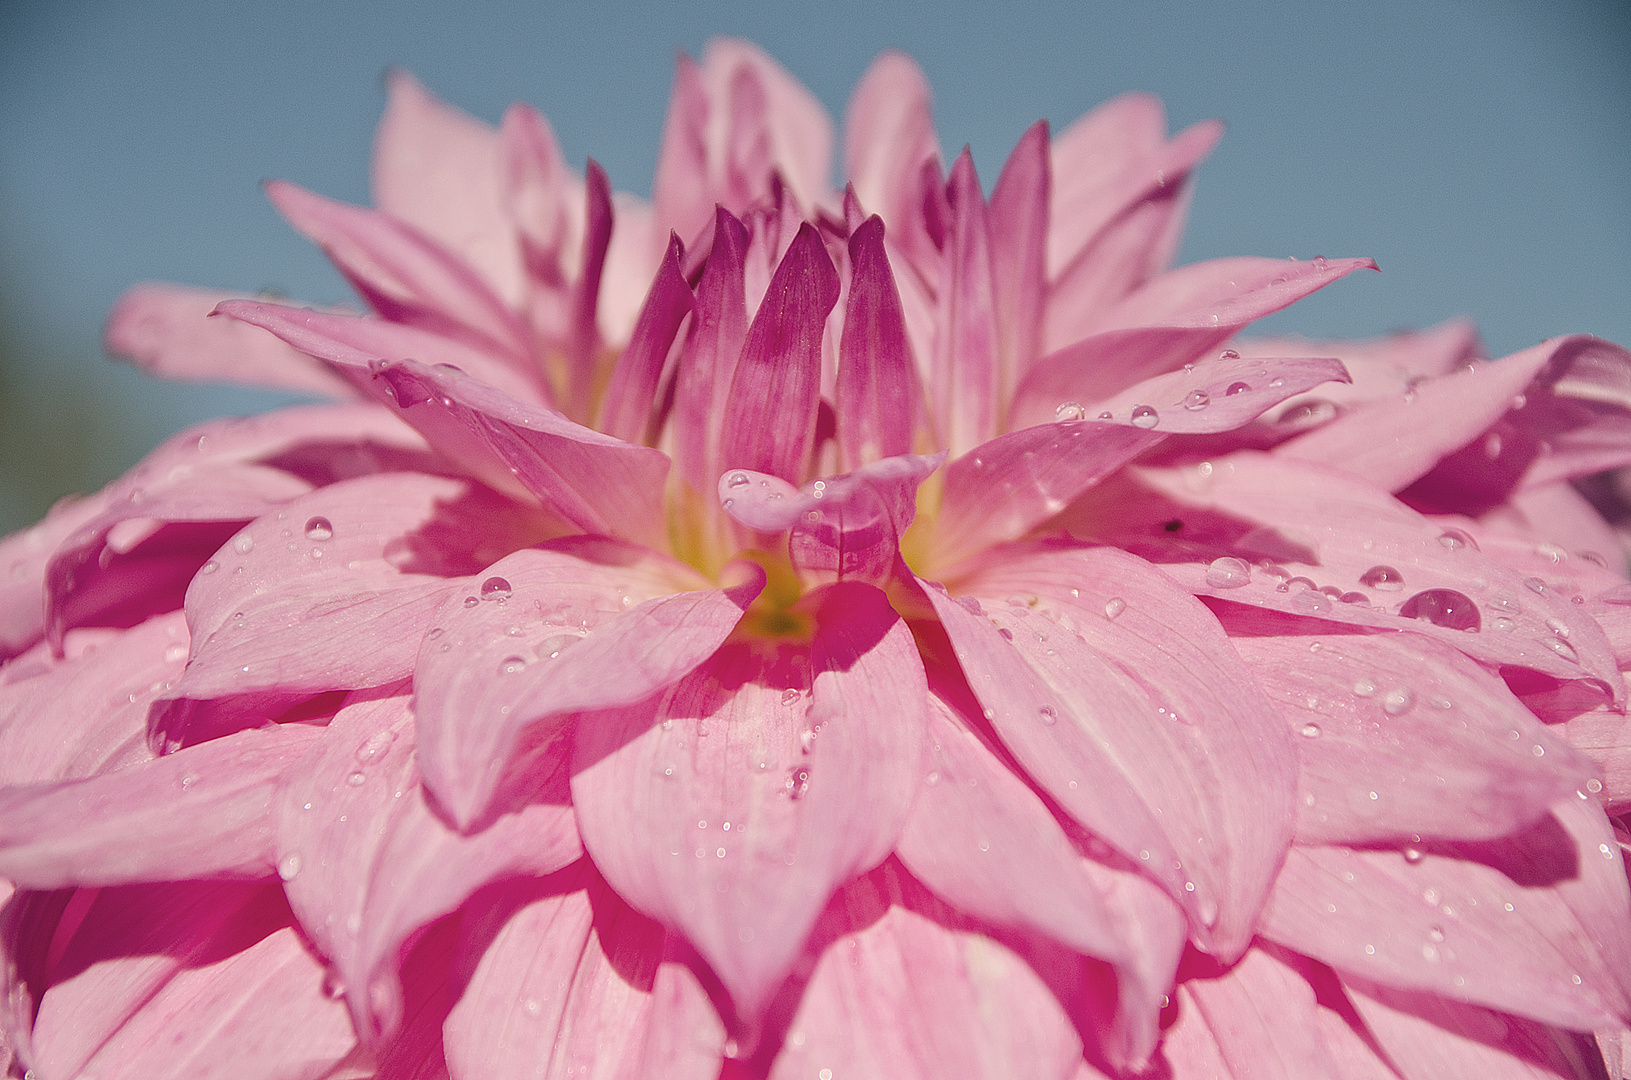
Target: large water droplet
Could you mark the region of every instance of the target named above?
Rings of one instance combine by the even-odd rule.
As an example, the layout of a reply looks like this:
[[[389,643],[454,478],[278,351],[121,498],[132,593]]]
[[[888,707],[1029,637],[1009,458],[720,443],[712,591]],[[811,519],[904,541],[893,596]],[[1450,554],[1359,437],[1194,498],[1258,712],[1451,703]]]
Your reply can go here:
[[[247,555],[253,550],[254,544],[254,538],[245,532],[237,536],[233,543],[233,547],[236,552],[241,555]]]
[[[524,669],[526,665],[525,658],[518,656],[509,656],[500,663],[498,670],[499,675],[506,675],[518,673]]]
[[[1452,630],[1475,631],[1481,629],[1481,616],[1478,608],[1470,598],[1458,591],[1447,589],[1430,589],[1415,594],[1405,601],[1398,612],[1401,617],[1428,621],[1434,625]]]
[[[217,572],[219,568],[219,563],[215,560],[210,560],[204,564],[200,571],[201,574],[208,575]],[[15,572],[15,567],[13,577],[19,577]]]
[[[1126,603],[1121,597],[1112,597],[1106,601],[1104,611],[1107,618],[1113,619],[1120,615],[1126,608]]]
[[[1220,354],[1220,359],[1240,359],[1240,354],[1235,349],[1225,349]]]
[[[1550,630],[1561,638],[1567,639],[1570,635],[1570,629],[1564,621],[1556,617],[1550,617],[1545,620],[1545,626]]]
[[[738,471],[730,474],[726,480],[726,486],[730,488],[738,488],[743,487],[749,484],[750,479],[745,472]]]
[[[1044,705],[1039,708],[1039,717],[1044,725],[1052,726],[1057,720],[1057,712],[1052,706]]]
[[[358,748],[355,753],[355,759],[360,763],[366,765],[379,759],[385,755],[396,738],[395,732],[388,730],[381,730],[368,737]]]
[[[333,535],[333,527],[328,518],[316,516],[309,519],[306,523],[304,529],[305,536],[309,539],[320,542],[329,540]]]
[[[1450,550],[1461,550],[1466,549],[1479,550],[1479,546],[1470,534],[1462,530],[1454,528],[1445,528],[1437,539],[1441,545]]]
[[[782,705],[789,706],[797,702],[801,698],[801,693],[798,689],[792,688],[787,688],[782,691],[780,700]]]
[[[1148,405],[1137,405],[1133,409],[1130,416],[1130,423],[1135,427],[1148,430],[1155,428],[1159,422],[1159,415],[1156,409]]]
[[[1056,421],[1076,421],[1086,419],[1088,410],[1082,404],[1072,401],[1068,401],[1057,406],[1055,414]]]
[[[187,645],[180,643],[174,643],[167,647],[164,656],[164,660],[168,663],[175,663],[185,659],[188,655],[189,649]]]
[[[1403,575],[1394,567],[1383,565],[1375,565],[1364,572],[1359,579],[1360,585],[1385,592],[1401,591],[1404,586]]]
[[[1575,650],[1568,642],[1555,638],[1547,640],[1545,644],[1553,651],[1563,658],[1572,662],[1578,662],[1578,655]]]
[[[1199,411],[1204,409],[1210,404],[1210,396],[1206,391],[1199,389],[1194,389],[1186,396],[1183,403],[1185,409],[1191,411]]]
[[[1292,606],[1302,612],[1313,614],[1323,614],[1331,609],[1331,599],[1322,592],[1312,589],[1306,589],[1292,597]]]
[[[1213,588],[1227,589],[1242,587],[1250,583],[1251,576],[1250,567],[1245,561],[1234,557],[1220,557],[1210,564],[1206,574],[1206,583]]]
[[[1397,716],[1402,714],[1410,709],[1414,702],[1415,696],[1413,692],[1407,688],[1397,688],[1387,692],[1383,698],[1383,710],[1389,715]]]
[[[1225,396],[1236,396],[1242,393],[1249,392],[1251,388],[1248,384],[1242,381],[1237,381],[1230,383],[1225,392]]]
[[[512,591],[511,586],[506,578],[495,576],[485,580],[480,587],[480,599],[485,600],[504,600],[510,598]]]
[[[1316,724],[1312,723],[1308,723],[1301,726],[1300,733],[1304,738],[1316,738],[1321,735],[1322,729]]]
[[[277,868],[280,879],[286,882],[294,880],[298,875],[301,869],[302,861],[301,855],[297,852],[287,853],[279,862]]]

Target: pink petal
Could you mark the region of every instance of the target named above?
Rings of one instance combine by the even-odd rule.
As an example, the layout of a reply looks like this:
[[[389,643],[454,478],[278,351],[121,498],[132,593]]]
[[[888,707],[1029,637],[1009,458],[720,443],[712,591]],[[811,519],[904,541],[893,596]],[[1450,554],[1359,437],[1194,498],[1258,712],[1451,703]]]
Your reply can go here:
[[[1296,777],[1292,740],[1212,614],[1157,569],[1117,549],[1036,545],[995,550],[956,585],[990,605],[983,620],[936,591],[930,594],[976,693],[1004,742],[1036,780],[1082,825],[1138,862],[1140,868],[1167,887],[1190,914],[1195,940],[1226,959],[1240,954],[1290,838]],[[1131,787],[1142,814],[1102,803],[1114,795],[1094,778],[1109,769],[1123,792]],[[1158,820],[1159,836],[1150,837],[1147,814]],[[1005,677],[1018,664],[1019,684]],[[1008,691],[1029,683],[1017,698]]]
[[[579,273],[571,288],[571,332],[566,351],[567,367],[566,392],[562,394],[568,413],[582,424],[591,422],[591,402],[601,350],[597,313],[601,280],[613,226],[610,183],[604,171],[591,157],[588,163],[585,188],[586,203],[584,231]]]
[[[104,636],[94,647],[34,677],[0,686],[0,785],[81,779],[151,759],[145,739],[149,709],[181,673],[187,657],[187,630],[181,612],[154,617],[132,630]],[[65,643],[72,654],[81,632],[74,632]],[[20,659],[3,670],[14,671],[24,662]]]
[[[1081,1042],[1062,1006],[1032,968],[1011,950],[983,935],[939,923],[940,909],[891,864],[842,890],[823,917],[816,941],[824,945],[782,1048],[769,1071],[770,1080],[790,1080],[818,1075],[817,1069],[830,1069],[833,1076],[868,1080],[928,1080],[950,1076],[996,1080],[1070,1080],[1081,1061]]]
[[[693,237],[707,225],[715,200],[711,195],[708,136],[710,102],[702,71],[690,56],[682,53],[676,59],[675,75],[652,190],[657,223],[686,238]]]
[[[620,356],[602,405],[600,430],[628,442],[654,442],[658,418],[656,397],[659,379],[681,323],[693,308],[693,295],[679,268],[684,249],[677,236],[671,236],[667,252],[649,291],[629,343]]]
[[[883,242],[885,226],[875,215],[859,225],[848,239],[851,275],[841,341],[835,404],[838,438],[845,468],[854,469],[878,459],[910,453],[921,399],[911,346],[907,338],[901,302]]]
[[[1492,840],[1534,824],[1558,799],[1573,795],[1595,772],[1592,763],[1538,721],[1501,680],[1444,643],[1419,634],[1328,634],[1329,624],[1273,616],[1228,604],[1219,614],[1258,683],[1278,707],[1295,739],[1299,760],[1297,841],[1306,844],[1403,843],[1411,838]]]
[[[273,337],[237,323],[206,318],[218,304],[234,297],[229,293],[149,283],[129,289],[110,312],[104,328],[104,346],[111,355],[127,359],[154,375],[186,381],[228,382],[285,389],[331,397],[349,397],[355,392],[341,378]]]
[[[256,879],[270,876],[273,867],[269,800],[278,776],[302,755],[319,732],[297,724],[243,732],[183,749],[168,756],[87,779],[9,787],[0,794],[0,875],[22,887],[42,889],[190,878]]]
[[[1570,797],[1555,805],[1552,816],[1525,832],[1494,843],[1446,847],[1411,860],[1399,852],[1294,846],[1258,927],[1263,935],[1331,965],[1343,974],[1403,989],[1416,989],[1578,1030],[1625,1022],[1631,939],[1622,916],[1631,899],[1618,847],[1603,813],[1585,799]]]
[[[507,889],[503,902],[467,921],[464,948],[480,957],[469,982],[448,1020],[445,1037],[449,1063],[457,1075],[494,1078],[565,1078],[581,1074],[711,1080],[719,1075],[726,1031],[693,973],[670,957],[663,928],[628,908],[590,868],[566,871],[545,885]]]
[[[1407,330],[1368,340],[1308,340],[1298,337],[1237,339],[1231,346],[1243,356],[1253,358],[1305,355],[1335,356],[1342,361],[1354,379],[1349,386],[1325,388],[1321,394],[1343,408],[1385,399],[1396,400],[1424,379],[1451,374],[1487,356],[1474,324],[1467,318],[1452,318],[1434,327],[1418,331]]]
[[[911,262],[927,265],[938,254],[922,223],[918,185],[923,162],[939,159],[939,147],[932,116],[930,89],[918,65],[903,53],[887,49],[874,60],[853,92],[845,117],[845,175],[850,178],[861,206],[882,216],[897,244],[903,245]]]
[[[1177,987],[1178,1018],[1163,1040],[1163,1052],[1177,1075],[1244,1077],[1265,1080],[1302,1080],[1307,1077],[1340,1080],[1344,1074],[1322,1035],[1314,989],[1292,968],[1261,948],[1252,948],[1229,971],[1201,973],[1202,963]]]
[[[926,686],[911,634],[875,588],[842,582],[810,593],[798,609],[815,623],[810,649],[757,642],[723,647],[710,661],[660,696],[626,709],[579,716],[572,788],[579,826],[595,864],[630,904],[685,934],[718,973],[744,1018],[757,1017],[787,973],[833,888],[884,859],[896,841],[910,808],[921,748]]]
[[[771,169],[783,179],[802,208],[812,210],[823,201],[827,188],[833,141],[832,124],[820,102],[769,55],[749,41],[716,37],[709,42],[703,56],[703,75],[715,106],[709,129],[711,158],[732,182],[732,187],[751,197],[759,195],[758,185],[768,185]],[[763,96],[762,112],[751,125],[743,125],[738,111],[744,83],[756,84],[752,93]],[[761,153],[769,155],[755,176],[738,147],[762,141]]]
[[[927,389],[929,406],[937,442],[957,456],[995,436],[998,422],[999,364],[994,290],[986,204],[967,149],[955,161],[947,187],[951,216],[940,268],[935,343]]]
[[[822,337],[826,317],[838,300],[839,279],[815,229],[804,223],[778,268],[748,332],[730,383],[730,409],[725,415],[719,458],[725,468],[755,469],[795,483],[803,477],[809,459],[820,392]]]
[[[85,498],[60,500],[45,519],[26,529],[0,539],[0,564],[8,568],[0,578],[0,660],[9,660],[43,638],[45,628],[45,575],[50,558],[63,541],[87,522],[106,510],[113,500],[107,491]]]
[[[712,240],[697,288],[691,331],[686,341],[676,379],[674,414],[675,459],[679,472],[695,491],[711,499],[712,487],[720,474],[719,451],[722,423],[748,325],[743,268],[750,237],[742,223],[722,208],[716,212]]]
[[[1516,532],[1528,548],[1531,558],[1539,551],[1552,566],[1551,556],[1560,548],[1589,563],[1601,563],[1606,576],[1617,579],[1623,576],[1626,567],[1624,551],[1614,529],[1575,485],[1567,481],[1556,481],[1533,487],[1525,487],[1513,493],[1504,506],[1484,516],[1483,523]],[[1498,536],[1491,538],[1492,554],[1516,569],[1520,566],[1495,549],[1504,546]]]
[[[1166,119],[1161,101],[1152,94],[1134,92],[1120,95],[1075,120],[1061,131],[1050,147],[1052,172],[1057,178],[1051,193],[1048,271],[1050,279],[1057,277],[1099,230],[1126,207],[1113,197],[1117,181],[1124,181],[1165,143]],[[1139,178],[1153,184],[1153,168]]]
[[[763,584],[762,571],[732,589],[709,589],[691,569],[639,548],[608,541],[589,541],[515,552],[470,580],[471,595],[449,594],[419,650],[415,681],[420,717],[420,758],[427,784],[457,824],[467,829],[484,814],[505,766],[523,747],[523,736],[535,725],[580,711],[631,705],[675,682],[709,658],[732,631]]]
[[[1012,152],[992,192],[989,219],[991,270],[997,321],[1001,401],[1009,401],[1019,379],[1040,357],[1040,342],[1046,294],[1046,246],[1049,233],[1049,199],[1051,183],[1047,121],[1039,121],[1028,129]]]
[[[1603,631],[1547,579],[1510,570],[1482,554],[1467,538],[1420,515],[1366,483],[1339,471],[1242,452],[1196,468],[1142,470],[1138,490],[1100,491],[1114,502],[1116,518],[1103,538],[1148,557],[1197,594],[1358,627],[1408,629],[1433,636],[1485,664],[1524,666],[1563,679],[1596,679],[1611,688],[1616,701],[1623,699],[1623,685]],[[1106,524],[1090,505],[1098,493],[1064,518]],[[1338,598],[1318,590],[1338,589]]]
[[[250,524],[216,554],[217,570],[196,577],[186,596],[193,655],[174,697],[207,698],[265,690],[308,692],[381,685],[409,676],[423,635],[445,595],[460,588],[451,575],[470,572],[471,550],[508,538],[475,536],[483,513],[498,511],[493,496],[456,479],[413,474],[386,474],[333,484]]]
[[[522,357],[529,354],[527,331],[518,318],[466,262],[439,243],[389,214],[332,201],[281,180],[266,183],[266,193],[277,209],[297,230],[322,247],[334,264],[382,317],[461,339],[477,347]]]
[[[1159,998],[1170,987],[1188,929],[1177,907],[1145,879],[1085,860],[1038,796],[998,758],[971,723],[939,695],[930,699],[928,773],[895,853],[911,873],[957,909],[1000,927],[1037,930],[1077,951],[1117,965],[1121,1007],[1113,1040],[1115,1064],[1135,1067],[1148,1060],[1158,1041]],[[1111,902],[1124,896],[1133,901],[1136,913]]]
[[[557,412],[532,406],[459,371],[436,368],[411,359],[391,360],[354,347],[336,335],[343,329],[317,313],[233,303],[222,309],[228,314],[263,326],[347,371],[361,384],[365,371],[370,392],[393,407],[438,449],[498,490],[536,500],[584,531],[623,534],[656,541],[662,536],[661,491],[669,460],[659,451],[626,443],[572,423]]]
[[[343,1006],[320,993],[321,969],[289,925],[288,910],[274,887],[192,882],[79,892],[68,908],[81,922],[60,924],[33,1027],[30,1067],[45,1077],[87,1076],[139,1080],[210,1076],[260,1078],[324,1075],[351,1050],[354,1040]]]
[[[519,303],[522,293],[521,261],[515,231],[501,203],[499,141],[491,127],[438,100],[405,71],[393,68],[387,75],[388,105],[375,136],[371,181],[374,200],[380,210],[416,228],[477,269],[489,287],[510,306]]]
[[[550,336],[562,339],[569,333],[564,306],[568,299],[570,270],[567,258],[580,227],[578,203],[581,184],[571,175],[547,119],[524,103],[515,103],[506,110],[500,127],[497,151],[500,163],[504,209],[518,236],[536,327]],[[547,301],[551,317],[547,321],[538,318],[540,301]]]
[[[582,856],[569,804],[563,756],[558,752],[537,754],[530,770],[506,785],[506,810],[481,831],[466,837],[447,826],[425,803],[414,758],[414,717],[405,685],[390,691],[353,695],[303,761],[285,774],[277,796],[276,859],[292,907],[316,946],[331,960],[331,983],[345,989],[357,1030],[377,1044],[395,1033],[404,1018],[405,1000],[397,975],[407,943],[434,920],[453,911],[483,885],[511,877],[549,874]]]

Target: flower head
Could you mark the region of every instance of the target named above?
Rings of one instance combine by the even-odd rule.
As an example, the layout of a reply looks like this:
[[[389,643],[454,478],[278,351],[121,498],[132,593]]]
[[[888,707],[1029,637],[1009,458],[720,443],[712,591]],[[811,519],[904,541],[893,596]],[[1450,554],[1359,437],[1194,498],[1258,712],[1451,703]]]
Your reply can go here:
[[[855,91],[844,140],[848,187],[827,189],[832,126],[809,94],[751,45],[724,41],[679,66],[652,202],[616,194],[598,165],[574,175],[540,114],[516,105],[493,132],[396,74],[376,151],[376,210],[342,205],[278,181],[267,194],[341,269],[371,309],[362,316],[154,285],[130,292],[109,319],[109,348],[165,375],[269,382],[342,400],[184,432],[114,485],[10,539],[0,644],[0,873],[16,887],[5,909],[6,1038],[38,1075],[157,1074],[205,1061],[245,1075],[1094,1076],[1166,1066],[1176,1075],[1446,1074],[1521,1067],[1578,1076],[1631,1016],[1631,900],[1611,814],[1623,809],[1628,585],[1617,541],[1568,480],[1631,462],[1622,387],[1631,355],[1595,338],[1560,338],[1494,363],[1462,325],[1360,345],[1236,340],[1246,324],[1362,267],[1368,259],[1222,259],[1171,269],[1192,170],[1219,136],[1211,123],[1171,136],[1153,98],[1121,97],[1053,136],[1043,122],[1026,131],[987,196],[966,150],[944,170],[920,73],[904,56],[882,56]]]

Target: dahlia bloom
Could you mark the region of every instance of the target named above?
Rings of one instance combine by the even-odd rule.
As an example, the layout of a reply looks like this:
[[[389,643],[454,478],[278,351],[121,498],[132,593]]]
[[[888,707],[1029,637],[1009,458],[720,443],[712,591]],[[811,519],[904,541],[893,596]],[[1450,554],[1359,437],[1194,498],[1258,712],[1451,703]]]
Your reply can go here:
[[[1205,123],[1170,138],[1153,98],[1117,98],[1053,137],[1044,123],[1026,131],[987,197],[966,151],[944,171],[921,74],[904,56],[882,56],[857,88],[845,129],[846,190],[828,189],[832,125],[811,96],[751,45],[722,41],[679,68],[650,204],[568,169],[542,116],[516,105],[495,133],[395,75],[375,154],[376,210],[345,206],[279,182],[267,194],[355,285],[369,313],[314,310],[163,285],[132,290],[109,319],[109,349],[163,375],[293,387],[339,400],[185,431],[112,485],[0,544],[0,845],[3,1050],[33,1077],[1058,1077],[1538,1077],[1617,1075],[1631,1004],[1631,900],[1615,816],[1631,805],[1622,667],[1631,663],[1631,589],[1616,536],[1568,481],[1631,463],[1631,353],[1590,337],[1559,338],[1491,363],[1465,324],[1359,344],[1239,340],[1243,327],[1370,261],[1222,259],[1172,269],[1192,171],[1220,133]]]

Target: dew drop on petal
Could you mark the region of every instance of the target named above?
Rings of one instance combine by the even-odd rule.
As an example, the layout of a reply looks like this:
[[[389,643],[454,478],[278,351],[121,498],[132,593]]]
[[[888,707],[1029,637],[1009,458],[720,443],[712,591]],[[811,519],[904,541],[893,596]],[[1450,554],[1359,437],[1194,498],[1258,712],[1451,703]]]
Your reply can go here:
[[[1424,857],[1422,850],[1413,846],[1403,849],[1403,856],[1408,863],[1415,864],[1420,863]]]
[[[1121,597],[1112,597],[1106,601],[1104,611],[1107,618],[1113,619],[1120,615],[1126,608],[1126,603]]]
[[[1130,423],[1135,427],[1146,430],[1155,428],[1159,422],[1159,415],[1156,409],[1148,405],[1138,405],[1133,408],[1130,415]]]
[[[320,542],[329,540],[333,535],[333,528],[331,523],[326,517],[316,516],[309,519],[305,524],[304,531],[306,537],[311,540]]]
[[[509,656],[500,663],[498,670],[499,675],[515,674],[523,670],[526,665],[525,659],[519,656]]]
[[[385,755],[396,738],[396,733],[387,729],[376,732],[361,743],[355,753],[355,759],[361,764],[367,765],[381,758]]]
[[[1398,716],[1409,710],[1414,703],[1415,699],[1414,693],[1407,688],[1395,688],[1384,695],[1382,703],[1384,712],[1393,716]]]
[[[1307,589],[1292,597],[1292,606],[1300,611],[1312,614],[1319,614],[1329,611],[1331,606],[1330,598],[1322,592],[1312,589]]]
[[[164,656],[164,660],[169,663],[175,663],[180,661],[186,659],[189,650],[187,645],[179,643],[175,643],[167,647]]]
[[[1220,359],[1240,359],[1240,354],[1235,349],[1226,349],[1220,353]]]
[[[1199,411],[1204,409],[1210,404],[1210,396],[1206,391],[1199,389],[1194,389],[1186,396],[1183,403],[1185,409],[1191,411]]]
[[[215,560],[210,560],[204,564],[200,571],[201,574],[207,575],[215,573],[219,568],[219,563]]]
[[[1368,679],[1362,679],[1357,681],[1353,684],[1352,691],[1356,696],[1369,698],[1374,695],[1377,689],[1375,683]]]
[[[1554,652],[1563,658],[1572,662],[1578,662],[1578,654],[1570,644],[1560,639],[1555,639],[1546,640],[1545,644]]]
[[[277,868],[280,879],[286,882],[293,881],[298,875],[301,869],[302,861],[301,855],[297,852],[291,852],[283,857],[279,862]]]
[[[365,775],[359,771],[353,771],[347,777],[347,783],[349,786],[356,787],[363,785],[366,779]]]
[[[1401,591],[1404,586],[1403,575],[1394,567],[1376,564],[1360,575],[1359,582],[1363,586],[1385,592]]]
[[[1225,392],[1225,396],[1236,396],[1242,393],[1249,392],[1251,388],[1248,384],[1242,381],[1237,381],[1230,383]]]
[[[1398,613],[1402,618],[1423,620],[1443,628],[1466,631],[1477,631],[1481,626],[1481,616],[1479,610],[1472,600],[1463,593],[1448,589],[1430,589],[1415,594],[1405,601]]]
[[[1098,416],[1099,420],[1107,421],[1113,419],[1112,413],[1107,410],[1101,412]]]
[[[1306,738],[1316,738],[1320,736],[1322,732],[1320,727],[1316,724],[1312,723],[1308,723],[1301,726],[1299,730],[1301,735]]]
[[[1524,583],[1527,588],[1538,594],[1543,594],[1547,591],[1547,587],[1544,581],[1537,577],[1526,578]]]
[[[726,480],[726,486],[733,489],[743,487],[749,484],[750,479],[745,472],[738,471],[730,474]]]
[[[463,602],[463,606],[466,608],[473,608],[478,606],[480,602],[476,596],[467,596]]]
[[[1570,630],[1567,624],[1560,619],[1555,617],[1550,617],[1545,620],[1545,626],[1550,630],[1561,638],[1567,639],[1570,635]]]
[[[1214,560],[1208,567],[1205,580],[1210,587],[1222,589],[1238,588],[1249,584],[1251,578],[1249,564],[1238,558],[1225,556]]]
[[[1087,408],[1078,402],[1071,401],[1062,403],[1055,410],[1055,421],[1076,421],[1085,419],[1087,415]]]
[[[1368,605],[1370,599],[1366,594],[1355,591],[1342,593],[1339,598],[1339,601],[1345,604],[1363,604]]]
[[[1588,791],[1594,794],[1601,793],[1603,785],[1600,779],[1593,778],[1587,781],[1586,787]]]
[[[1044,705],[1039,708],[1039,717],[1044,725],[1052,726],[1057,720],[1057,712],[1052,706]]]
[[[247,555],[253,550],[254,544],[254,538],[245,532],[236,537],[233,543],[233,547],[236,552],[241,555]]]
[[[1454,528],[1446,528],[1439,535],[1438,542],[1447,549],[1452,551],[1468,549],[1479,550],[1479,546],[1470,534],[1462,530]]]
[[[780,698],[782,705],[787,706],[792,705],[800,699],[801,693],[798,689],[792,688],[787,688],[783,690]]]
[[[805,766],[795,766],[789,773],[784,785],[784,789],[790,799],[796,800],[800,799],[807,793],[809,782],[809,768]]]
[[[480,587],[480,599],[485,600],[501,600],[508,599],[512,592],[510,582],[503,577],[495,576],[485,580]]]

